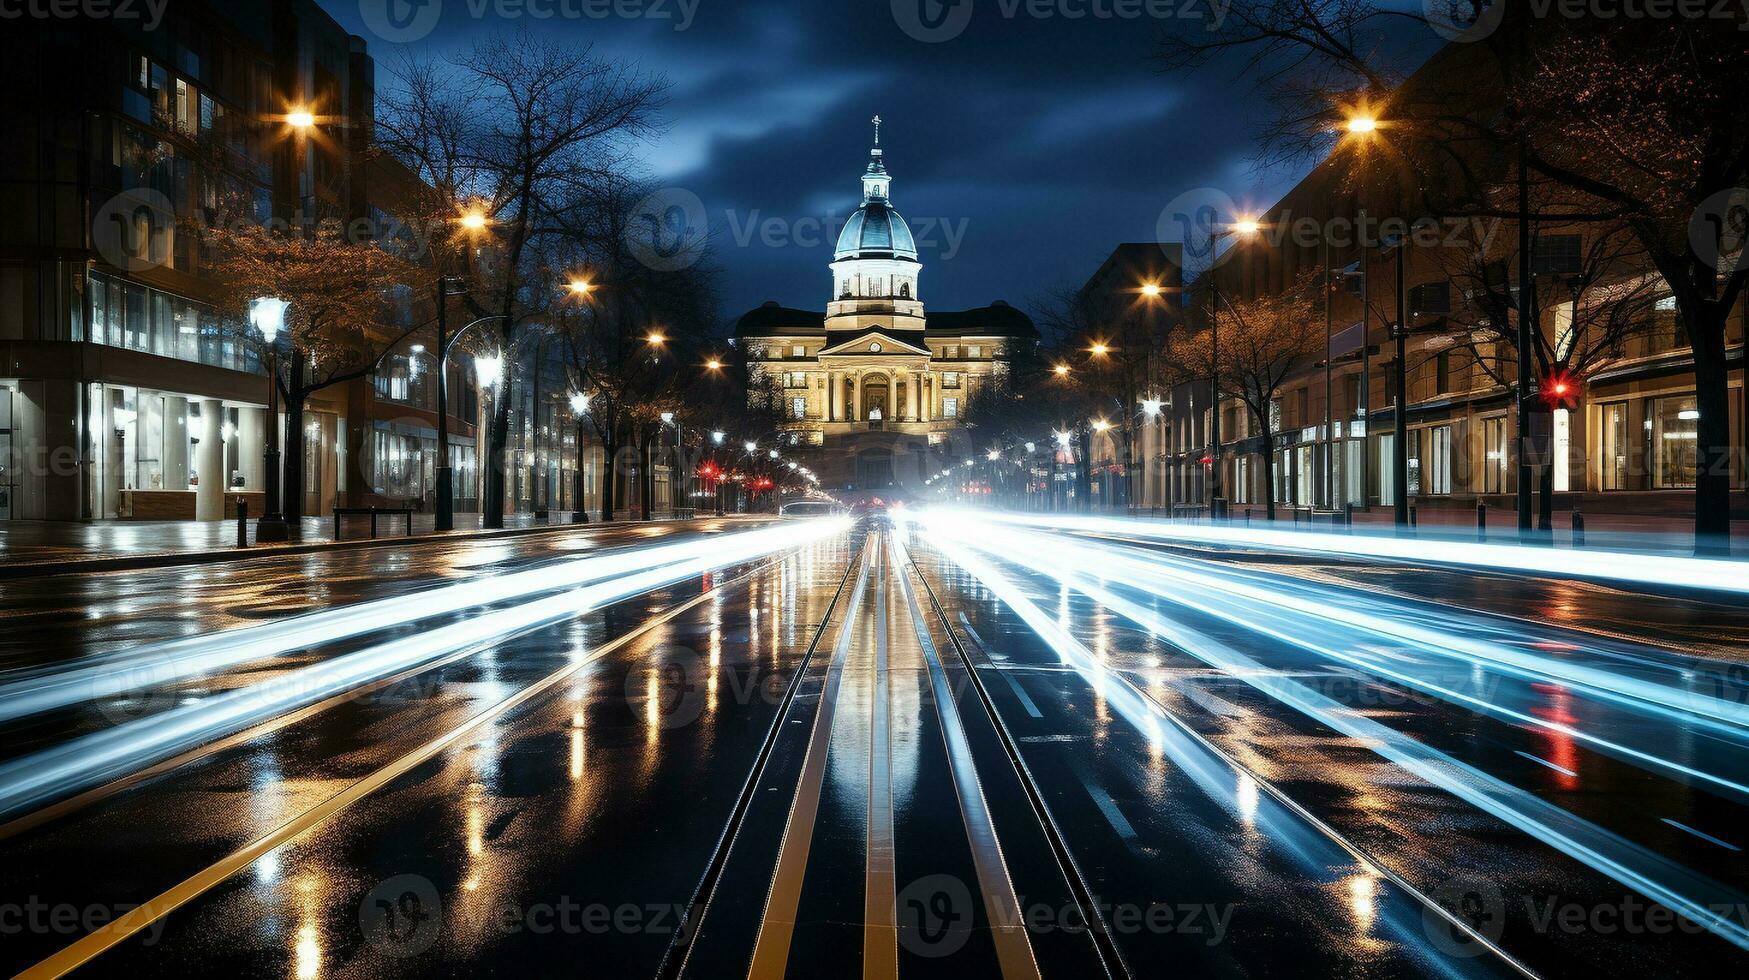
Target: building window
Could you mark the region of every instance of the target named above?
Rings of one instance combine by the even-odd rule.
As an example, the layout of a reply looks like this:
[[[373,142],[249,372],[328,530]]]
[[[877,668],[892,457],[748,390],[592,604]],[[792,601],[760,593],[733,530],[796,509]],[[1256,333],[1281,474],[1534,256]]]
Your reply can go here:
[[[806,396],[796,396],[791,399],[791,417],[798,420],[806,418]]]
[[[909,299],[911,294],[910,286],[909,282],[901,282],[899,289],[899,297]]]
[[[1487,493],[1505,493],[1505,478],[1507,467],[1506,420],[1503,416],[1483,420],[1483,446],[1484,462],[1482,476],[1482,492]]]
[[[943,417],[948,419],[957,418],[959,398],[949,396],[942,399],[943,407],[942,411]]]
[[[956,389],[960,387],[960,375],[956,372],[946,372],[943,376],[943,386],[946,388],[954,388]]]
[[[960,356],[959,351],[960,349],[958,345],[949,345],[944,350],[944,358],[956,359]]]
[[[968,358],[973,359],[978,359],[982,357],[982,350],[981,346],[974,345],[968,347]]]
[[[1698,463],[1698,413],[1695,396],[1662,397],[1654,401],[1648,422],[1651,432],[1655,487],[1663,488],[1684,488],[1694,486]]]
[[[797,358],[806,357],[806,348],[802,345],[793,345],[791,348],[791,356]]]
[[[1603,490],[1627,490],[1628,459],[1628,405],[1624,402],[1616,402],[1602,406],[1603,424],[1602,428],[1601,481]]]
[[[1430,450],[1427,471],[1427,493],[1435,495],[1447,495],[1451,493],[1451,425],[1433,427],[1430,431]]]
[[[785,386],[791,388],[807,387],[807,376],[805,372],[795,371],[784,373]]]

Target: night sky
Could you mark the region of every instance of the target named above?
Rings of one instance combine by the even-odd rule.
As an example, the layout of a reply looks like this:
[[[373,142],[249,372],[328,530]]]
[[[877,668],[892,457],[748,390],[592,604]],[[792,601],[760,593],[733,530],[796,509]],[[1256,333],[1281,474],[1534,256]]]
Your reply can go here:
[[[1149,57],[1157,31],[1196,29],[1191,22],[1060,16],[1063,9],[1092,9],[1093,0],[1073,0],[1048,20],[1029,16],[1011,0],[968,0],[972,17],[959,34],[937,42],[918,41],[900,23],[918,24],[916,7],[948,17],[942,33],[952,33],[959,7],[938,7],[933,0],[691,0],[693,20],[683,31],[681,0],[645,0],[646,18],[506,19],[495,0],[446,0],[434,30],[413,45],[439,51],[464,44],[476,32],[513,31],[521,24],[595,46],[602,56],[630,59],[673,83],[664,132],[644,157],[653,180],[698,194],[710,219],[715,262],[723,271],[723,313],[730,319],[768,299],[803,308],[824,309],[833,231],[815,230],[826,219],[838,224],[860,201],[860,179],[871,140],[870,116],[879,113],[895,205],[917,233],[924,268],[920,295],[929,309],[961,309],[1004,299],[1024,309],[1053,286],[1082,282],[1118,242],[1155,239],[1162,209],[1182,192],[1217,187],[1244,208],[1261,210],[1292,185],[1298,173],[1258,171],[1251,156],[1262,100],[1221,65],[1190,76],[1163,76]],[[396,47],[368,28],[363,12],[386,0],[321,0],[343,25],[367,38],[378,61],[391,61]],[[748,229],[779,218],[786,236],[774,246]],[[532,0],[544,10],[584,0]]]

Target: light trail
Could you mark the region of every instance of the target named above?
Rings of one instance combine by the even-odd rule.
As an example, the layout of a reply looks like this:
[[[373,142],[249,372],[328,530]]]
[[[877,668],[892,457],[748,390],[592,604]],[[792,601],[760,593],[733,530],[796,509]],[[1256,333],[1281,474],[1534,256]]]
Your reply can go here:
[[[1226,524],[1166,524],[1152,520],[1044,515],[985,511],[932,511],[938,514],[965,514],[982,521],[996,521],[1065,530],[1136,536],[1160,540],[1231,546],[1327,556],[1332,555],[1416,564],[1439,564],[1560,577],[1575,577],[1663,587],[1675,587],[1742,594],[1749,593],[1749,562],[1587,549],[1562,549],[1451,540],[1424,533],[1413,538],[1359,531],[1343,533],[1285,530]]]
[[[442,615],[571,588],[652,567],[705,555],[745,534],[779,534],[771,528],[578,558],[523,571],[479,577],[406,595],[368,601],[255,626],[147,644],[112,654],[54,667],[35,675],[0,684],[0,722],[72,705],[164,685],[243,663],[266,659]]]
[[[1429,953],[1424,914],[1434,914],[1518,971],[1530,975],[1530,971],[1503,950],[1393,872],[1369,858],[1317,818],[1241,766],[1131,682],[1123,672],[1110,669],[1055,618],[1033,602],[1016,582],[977,554],[961,529],[945,534],[931,519],[922,519],[931,534],[928,542],[966,570],[1021,618],[1055,652],[1061,662],[1078,673],[1103,700],[1171,761],[1215,804],[1268,839],[1316,880],[1329,880],[1337,852],[1371,874],[1392,883],[1409,897],[1416,912],[1411,917],[1400,903],[1391,903],[1382,921],[1406,947],[1418,951],[1425,964],[1450,977],[1464,976],[1466,964],[1488,973],[1480,962],[1465,963]],[[894,519],[901,527],[916,522],[917,515],[899,514]],[[1261,785],[1271,805],[1263,805],[1256,795]],[[1023,562],[1030,566],[1037,558],[1031,555]]]
[[[848,528],[846,519],[822,518],[801,523],[723,536],[695,543],[695,550],[709,552],[650,568],[646,552],[642,571],[486,613],[458,622],[370,647],[61,743],[51,748],[0,763],[0,816],[14,815],[74,791],[80,790],[297,708],[472,647],[496,643],[612,603],[711,571],[814,543]]]
[[[1349,737],[1393,764],[1567,855],[1665,905],[1739,947],[1749,949],[1749,929],[1731,917],[1749,898],[1552,804],[1379,723],[1200,632],[1168,620],[1156,612],[1123,597],[1100,582],[1111,570],[1109,555],[1093,566],[1055,537],[1009,533],[959,514],[921,516],[934,544],[988,586],[1059,652],[1067,633],[1053,621],[1038,622],[1014,604],[1018,601],[1030,604],[1018,587],[988,562],[969,554],[972,549],[1051,577],[1121,615],[1207,665],[1245,683],[1303,715]],[[1248,627],[1267,632],[1268,626],[1249,622]],[[1051,555],[1050,561],[1038,561],[1042,552]]]
[[[1403,657],[1394,665],[1375,653],[1351,653],[1329,642],[1340,637],[1353,649],[1366,650],[1381,641],[1408,645],[1409,649],[1534,682],[1557,683],[1681,726],[1710,728],[1737,742],[1743,741],[1746,712],[1741,706],[1696,692],[1678,689],[1477,640],[1349,608],[1366,598],[1327,593],[1318,599],[1295,597],[1282,589],[1253,584],[1259,576],[1225,570],[1217,574],[1198,573],[1192,563],[1159,555],[1132,558],[1107,543],[1080,544],[1053,537],[986,527],[978,532],[1011,542],[1010,554],[1048,549],[1055,556],[1106,581],[1118,579],[1152,595],[1454,703],[1520,724],[1568,736],[1636,765],[1654,767],[1749,797],[1749,785],[1564,723],[1520,711],[1411,672]],[[1304,618],[1282,616],[1284,610]]]

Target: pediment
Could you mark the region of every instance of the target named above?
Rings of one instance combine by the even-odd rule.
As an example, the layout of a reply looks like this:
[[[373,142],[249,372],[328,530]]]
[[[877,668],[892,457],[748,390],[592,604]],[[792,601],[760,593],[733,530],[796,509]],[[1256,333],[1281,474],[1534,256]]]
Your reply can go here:
[[[848,355],[872,355],[876,356],[897,354],[929,356],[929,350],[900,340],[882,331],[868,331],[852,340],[821,350],[819,356]],[[879,345],[879,350],[872,349],[875,344]]]

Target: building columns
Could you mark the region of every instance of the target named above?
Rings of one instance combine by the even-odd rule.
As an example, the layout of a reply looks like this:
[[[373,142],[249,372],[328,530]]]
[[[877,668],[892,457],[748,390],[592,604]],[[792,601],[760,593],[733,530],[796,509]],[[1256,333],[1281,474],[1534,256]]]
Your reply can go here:
[[[851,402],[850,410],[847,415],[847,421],[855,422],[861,420],[862,404],[862,378],[861,373],[852,375]]]
[[[222,430],[223,410],[222,402],[216,399],[205,399],[200,402],[200,428],[195,470],[197,475],[195,518],[202,521],[222,520],[224,516],[224,489],[227,482],[224,466],[225,449]]]

